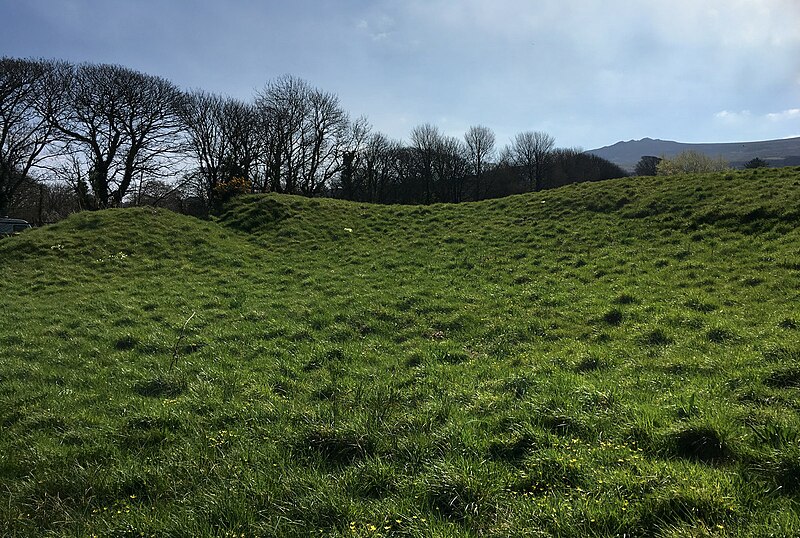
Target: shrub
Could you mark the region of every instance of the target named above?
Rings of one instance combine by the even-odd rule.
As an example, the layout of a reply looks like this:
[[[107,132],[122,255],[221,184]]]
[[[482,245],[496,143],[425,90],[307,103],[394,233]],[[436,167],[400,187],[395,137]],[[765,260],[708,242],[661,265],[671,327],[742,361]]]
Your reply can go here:
[[[721,157],[713,158],[696,151],[685,151],[671,158],[664,158],[657,164],[657,174],[668,176],[689,173],[700,173],[724,171],[730,167],[728,163]]]
[[[769,167],[768,163],[762,159],[758,158],[754,158],[744,164],[744,168],[749,169],[762,168]]]
[[[218,210],[226,203],[235,197],[250,192],[251,188],[251,182],[247,179],[243,177],[233,177],[227,181],[219,183],[213,190],[213,195],[215,208]]]

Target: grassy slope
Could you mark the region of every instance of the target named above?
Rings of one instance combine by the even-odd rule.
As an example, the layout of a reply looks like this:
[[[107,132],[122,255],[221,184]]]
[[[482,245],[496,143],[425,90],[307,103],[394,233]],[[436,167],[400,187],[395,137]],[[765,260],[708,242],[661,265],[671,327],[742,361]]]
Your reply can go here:
[[[800,168],[672,178],[632,178],[471,204],[418,207],[378,206],[280,196],[240,197],[215,224],[160,211],[137,209],[78,214],[61,223],[0,242],[0,492],[0,535],[143,535],[349,536],[710,535],[735,536],[800,534],[800,437]]]

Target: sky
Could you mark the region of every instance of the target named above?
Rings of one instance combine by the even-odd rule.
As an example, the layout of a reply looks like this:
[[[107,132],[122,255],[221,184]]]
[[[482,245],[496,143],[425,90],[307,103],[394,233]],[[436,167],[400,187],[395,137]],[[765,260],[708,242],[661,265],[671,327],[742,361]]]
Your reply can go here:
[[[557,146],[591,149],[621,141],[647,137],[689,142],[740,142],[800,136],[800,0],[225,0],[0,0],[0,56],[65,59],[73,62],[114,63],[166,78],[185,89],[200,89],[249,100],[271,80],[289,73],[337,96],[351,117],[366,116],[375,130],[406,141],[413,126],[428,122],[437,126],[446,134],[460,137],[472,124],[492,127],[500,147],[521,131],[544,131],[555,137]]]

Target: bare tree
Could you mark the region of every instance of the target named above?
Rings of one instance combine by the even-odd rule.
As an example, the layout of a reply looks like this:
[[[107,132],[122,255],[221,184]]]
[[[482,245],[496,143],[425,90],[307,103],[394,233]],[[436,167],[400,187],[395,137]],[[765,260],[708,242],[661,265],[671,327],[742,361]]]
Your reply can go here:
[[[424,191],[420,189],[418,173],[417,154],[416,150],[401,143],[398,143],[390,150],[389,157],[390,174],[395,187],[392,201],[398,203],[413,203],[417,204],[423,202]]]
[[[260,118],[264,174],[270,190],[312,196],[325,190],[334,176],[341,171],[344,153],[348,147],[349,120],[336,95],[311,87],[306,81],[290,76],[284,76],[273,81],[257,96],[256,107]]]
[[[75,194],[75,203],[78,211],[89,209],[84,205],[85,201],[88,197],[88,187],[84,179],[86,172],[82,157],[75,151],[67,152],[63,150],[49,167],[48,165],[49,176],[56,184],[63,185],[70,189]]]
[[[250,184],[263,190],[264,178],[257,165],[258,156],[261,148],[261,139],[258,129],[258,115],[254,105],[230,98],[225,98],[222,104],[220,120],[222,124],[222,135],[226,142],[227,152],[222,155],[223,176],[222,181],[224,182],[236,177],[244,179]]]
[[[305,120],[308,114],[308,105],[306,97],[311,88],[307,83],[295,77],[285,76],[272,81],[257,97],[256,104],[261,119],[265,164],[265,174],[271,190],[277,192],[297,193],[305,144],[310,135],[307,131],[308,126]]]
[[[42,225],[58,221],[79,210],[77,195],[75,191],[70,185],[63,183],[39,181],[32,179],[28,179],[21,184],[10,207],[11,214],[37,225]]]
[[[262,147],[261,125],[255,106],[232,98],[226,98],[196,90],[184,96],[181,108],[181,116],[188,141],[189,153],[198,166],[190,176],[194,179],[196,190],[211,205],[216,203],[216,195],[223,185],[235,178],[243,179],[254,190],[266,190],[266,179],[259,165],[259,157]]]
[[[343,197],[350,200],[363,199],[366,195],[366,189],[359,171],[365,147],[371,135],[371,126],[365,116],[361,116],[349,125],[346,138],[341,151],[341,169],[339,174],[338,183],[335,190]]]
[[[303,163],[303,169],[302,182],[300,188],[301,193],[307,196],[312,196],[325,187],[334,175],[340,171],[341,161],[341,153],[345,147],[349,121],[347,114],[340,106],[338,98],[333,94],[314,89],[308,94],[309,106],[309,123],[311,138],[308,144],[303,146],[304,150],[308,148]]]
[[[540,131],[527,131],[516,135],[511,145],[510,150],[514,163],[522,168],[530,189],[538,191],[542,189],[542,184],[549,157],[553,149],[555,141],[551,135]]]
[[[269,83],[256,99],[256,107],[260,118],[264,174],[266,183],[272,191],[313,196],[328,189],[331,180],[341,171],[350,133],[348,117],[335,95],[314,88],[303,80],[289,76],[284,76]]]
[[[52,140],[52,128],[37,106],[45,87],[43,83],[48,66],[47,62],[41,62],[7,58],[0,58],[0,215],[4,215],[12,203],[15,195],[28,178],[32,170],[45,155],[45,149]]]
[[[411,146],[415,153],[418,172],[421,183],[422,191],[424,195],[423,201],[427,204],[432,202],[433,198],[435,183],[435,171],[434,167],[438,151],[440,150],[443,136],[437,127],[431,124],[427,123],[415,127],[411,132]]]
[[[224,110],[225,100],[219,96],[200,91],[196,91],[185,95],[181,102],[180,114],[188,141],[188,150],[196,162],[197,166],[195,173],[191,174],[198,192],[208,203],[212,201],[214,191],[222,181],[224,160],[230,151],[230,139],[225,135],[224,122]]]
[[[476,183],[475,192],[475,199],[481,199],[482,195],[482,189],[481,182],[486,165],[491,158],[494,152],[495,136],[493,132],[490,128],[483,126],[471,126],[464,136],[467,152],[467,156],[472,174],[474,175]]]
[[[363,173],[367,201],[382,203],[386,202],[391,188],[396,179],[394,172],[396,164],[395,157],[401,146],[399,142],[391,140],[381,133],[374,133],[369,139],[363,155]]]
[[[122,87],[123,103],[122,126],[123,136],[128,140],[125,149],[121,181],[113,192],[112,205],[119,206],[137,176],[142,181],[160,181],[172,175],[179,164],[179,157],[184,149],[179,145],[183,127],[177,110],[183,97],[176,86],[165,79],[125,69],[123,73]]]
[[[465,144],[455,137],[442,137],[436,156],[435,165],[437,182],[439,186],[440,200],[455,203],[461,202],[463,198],[465,181],[469,166],[466,156],[466,149]]]
[[[61,64],[52,70],[48,84],[55,97],[49,100],[46,112],[48,121],[61,136],[68,149],[81,157],[84,171],[79,179],[80,192],[83,198],[83,207],[92,209],[119,206],[137,175],[159,176],[165,173],[169,163],[174,163],[179,150],[177,139],[181,126],[176,112],[180,94],[175,86],[167,80],[114,65],[102,64],[83,64],[76,66]]]

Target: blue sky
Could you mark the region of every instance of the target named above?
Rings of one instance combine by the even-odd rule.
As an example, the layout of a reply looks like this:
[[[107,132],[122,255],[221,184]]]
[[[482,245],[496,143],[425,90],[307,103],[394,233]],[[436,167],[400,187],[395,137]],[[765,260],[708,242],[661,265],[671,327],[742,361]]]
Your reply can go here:
[[[460,136],[470,125],[483,124],[495,130],[499,146],[523,130],[544,130],[555,136],[557,145],[592,148],[646,136],[688,142],[743,141],[800,136],[800,4],[797,0],[385,0],[370,1],[138,0],[0,0],[0,55],[115,63],[168,78],[183,88],[200,88],[249,100],[267,81],[284,74],[293,74],[336,94],[352,116],[366,115],[377,130],[404,140],[415,125],[430,121],[449,135]]]

